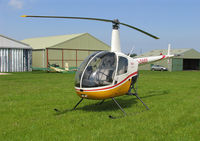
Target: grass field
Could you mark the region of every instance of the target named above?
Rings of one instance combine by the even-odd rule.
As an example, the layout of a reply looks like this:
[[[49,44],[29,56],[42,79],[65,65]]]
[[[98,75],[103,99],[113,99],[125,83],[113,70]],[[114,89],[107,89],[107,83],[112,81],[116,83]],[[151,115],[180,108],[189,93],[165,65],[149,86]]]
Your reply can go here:
[[[138,94],[151,110],[146,111],[142,103],[133,96],[124,96],[115,98],[129,115],[123,118],[117,119],[109,119],[108,115],[119,116],[123,113],[116,107],[112,100],[108,100],[101,105],[94,105],[100,101],[90,100],[84,100],[79,106],[76,111],[72,111],[57,115],[53,109],[56,108],[63,110],[72,108],[80,99],[76,94],[74,90],[74,74],[45,73],[43,72],[16,73],[6,76],[0,76],[0,140],[5,141],[9,140],[24,141],[52,140],[79,141],[113,141],[152,140],[195,141],[200,140],[200,71],[196,72],[159,72],[141,71],[138,83]]]

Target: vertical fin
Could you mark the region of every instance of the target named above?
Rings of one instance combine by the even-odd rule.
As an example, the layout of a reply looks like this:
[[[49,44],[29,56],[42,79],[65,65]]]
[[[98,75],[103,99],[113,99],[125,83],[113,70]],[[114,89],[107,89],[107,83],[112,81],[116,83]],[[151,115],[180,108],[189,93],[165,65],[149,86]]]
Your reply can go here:
[[[171,45],[172,44],[168,44],[168,54],[166,55],[170,55]]]
[[[171,44],[168,44],[168,55],[167,53],[168,57],[171,53],[170,54],[171,50]],[[168,58],[168,64],[170,64],[170,58]],[[169,69],[169,66],[168,67]]]

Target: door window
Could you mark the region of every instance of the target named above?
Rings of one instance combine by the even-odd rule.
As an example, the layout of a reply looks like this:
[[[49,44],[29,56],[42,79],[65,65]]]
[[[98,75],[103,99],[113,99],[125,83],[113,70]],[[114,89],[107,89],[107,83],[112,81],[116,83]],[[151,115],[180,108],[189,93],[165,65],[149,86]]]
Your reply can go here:
[[[118,66],[117,75],[119,75],[127,73],[128,65],[128,59],[124,57],[119,56],[118,61]]]

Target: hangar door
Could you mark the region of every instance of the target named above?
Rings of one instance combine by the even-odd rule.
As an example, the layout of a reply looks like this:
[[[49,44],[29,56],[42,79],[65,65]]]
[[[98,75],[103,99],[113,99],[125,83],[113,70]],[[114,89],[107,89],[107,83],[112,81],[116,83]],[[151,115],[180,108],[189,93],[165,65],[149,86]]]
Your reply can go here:
[[[183,59],[183,70],[200,70],[200,59]]]
[[[172,58],[172,71],[182,71],[183,69],[183,59],[181,58]]]

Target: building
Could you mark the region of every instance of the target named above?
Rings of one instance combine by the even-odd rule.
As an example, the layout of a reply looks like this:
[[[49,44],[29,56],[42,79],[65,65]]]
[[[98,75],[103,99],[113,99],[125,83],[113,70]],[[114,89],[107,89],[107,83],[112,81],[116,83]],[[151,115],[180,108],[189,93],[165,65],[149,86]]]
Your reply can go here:
[[[16,72],[31,71],[32,57],[32,49],[29,45],[2,35],[0,35],[0,72]]]
[[[81,34],[64,35],[58,36],[52,36],[48,37],[34,38],[22,40],[22,42],[23,42],[30,45],[33,49],[33,59],[32,64],[33,68],[37,69],[40,68],[46,68],[48,67],[48,63],[51,64],[56,64],[63,68],[65,65],[65,63],[68,63],[69,67],[78,67],[85,58],[92,53],[97,51],[104,50],[110,50],[110,46],[109,46],[88,33],[83,33]]]
[[[200,53],[197,51],[193,49],[189,49],[190,48],[186,49],[175,49],[171,50],[171,54],[180,54],[180,56],[177,56],[172,58],[159,61],[150,64],[146,64],[139,67],[140,70],[150,70],[152,65],[161,65],[167,68],[168,68],[169,71],[175,71],[192,70],[200,70]],[[161,54],[165,55],[167,54],[167,50],[154,50],[143,54],[137,57],[155,56],[157,56]]]

